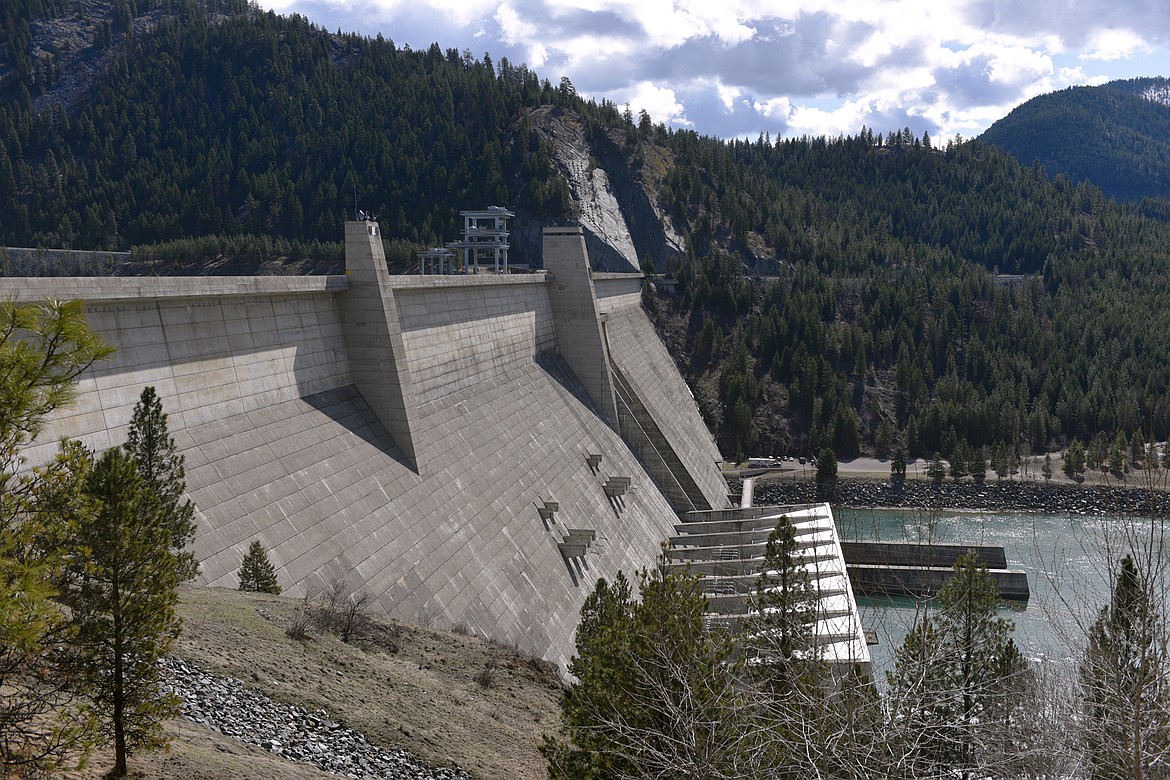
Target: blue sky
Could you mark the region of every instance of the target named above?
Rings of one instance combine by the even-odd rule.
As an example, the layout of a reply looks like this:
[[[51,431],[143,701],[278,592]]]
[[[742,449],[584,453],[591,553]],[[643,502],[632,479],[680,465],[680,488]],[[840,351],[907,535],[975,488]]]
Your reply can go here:
[[[567,75],[581,94],[648,111],[655,120],[726,138],[853,134],[865,126],[885,132],[907,126],[938,139],[975,136],[1020,103],[1039,94],[1073,86],[1141,76],[1170,76],[1170,0],[817,0],[341,0],[260,0],[260,5],[284,13],[298,13],[329,29],[383,36],[416,49],[438,44],[525,64],[555,83]]]

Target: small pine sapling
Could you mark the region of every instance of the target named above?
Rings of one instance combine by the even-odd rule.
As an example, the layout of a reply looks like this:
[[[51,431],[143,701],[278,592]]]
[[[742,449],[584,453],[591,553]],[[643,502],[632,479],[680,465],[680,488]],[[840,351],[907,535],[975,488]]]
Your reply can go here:
[[[239,590],[244,591],[266,593],[277,595],[281,593],[282,589],[278,582],[274,566],[269,560],[266,552],[260,540],[253,540],[247,553],[242,560],[239,575]]]

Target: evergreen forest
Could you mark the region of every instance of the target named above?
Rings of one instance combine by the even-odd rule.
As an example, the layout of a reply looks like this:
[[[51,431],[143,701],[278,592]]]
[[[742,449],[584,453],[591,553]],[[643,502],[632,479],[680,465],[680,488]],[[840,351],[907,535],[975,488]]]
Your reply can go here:
[[[380,217],[389,257],[409,260],[413,252],[456,236],[459,210],[498,203],[518,212],[519,233],[578,214],[548,138],[531,127],[532,110],[549,104],[579,116],[598,160],[604,160],[624,204],[637,189],[655,204],[685,247],[676,257],[642,256],[675,282],[647,288],[646,302],[728,457],[758,452],[887,455],[901,445],[911,457],[999,448],[1037,452],[1100,440],[1170,437],[1170,201],[1158,197],[1115,202],[1097,186],[1016,158],[982,141],[935,142],[908,129],[863,129],[850,137],[728,141],[654,124],[648,115],[580,98],[567,78],[552,83],[522,64],[434,45],[420,51],[379,38],[323,30],[301,17],[262,12],[240,0],[11,0],[0,13],[0,245],[25,247],[223,253],[262,245],[272,252],[336,255],[343,222],[359,207]],[[72,24],[73,38],[54,41],[37,21],[50,18]]]
[[[1033,98],[998,120],[979,139],[1002,148],[1026,165],[1038,161],[1052,172],[1063,172],[1075,182],[1090,180],[1117,199],[1139,200],[1145,197],[1170,197],[1170,81],[1165,78],[1143,78],[1110,82],[1101,86],[1073,87]]]

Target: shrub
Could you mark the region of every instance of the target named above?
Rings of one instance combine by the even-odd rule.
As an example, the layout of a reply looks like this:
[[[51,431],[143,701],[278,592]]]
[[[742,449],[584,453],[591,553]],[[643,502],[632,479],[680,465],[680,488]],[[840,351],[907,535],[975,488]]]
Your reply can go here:
[[[312,620],[313,614],[308,595],[305,595],[294,610],[292,620],[285,633],[289,638],[303,642],[310,638],[308,628]]]
[[[486,689],[493,687],[495,683],[496,666],[493,661],[488,661],[482,670],[472,677],[481,688]]]
[[[360,636],[366,629],[369,619],[368,615],[371,598],[368,593],[349,593],[344,581],[340,578],[333,581],[329,588],[322,597],[318,606],[314,612],[315,621],[320,628],[336,633],[346,643]]]

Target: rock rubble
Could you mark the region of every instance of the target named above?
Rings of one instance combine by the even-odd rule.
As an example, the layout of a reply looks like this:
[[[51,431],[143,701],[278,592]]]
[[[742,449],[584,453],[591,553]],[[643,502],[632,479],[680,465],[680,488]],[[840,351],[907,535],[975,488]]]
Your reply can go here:
[[[917,509],[942,508],[961,511],[1030,512],[1060,514],[1131,516],[1164,516],[1170,509],[1170,493],[1136,488],[1050,484],[1012,480],[956,483],[948,481],[936,486],[926,481],[908,481],[899,486],[883,481],[842,480],[830,489],[807,481],[756,483],[754,493],[755,503],[760,506],[808,503],[827,501],[836,506],[855,508],[894,508]],[[733,483],[730,490],[735,494],[739,487]]]
[[[245,743],[257,746],[290,760],[312,764],[321,770],[349,778],[387,780],[470,780],[462,769],[429,767],[406,751],[384,749],[370,743],[365,736],[329,719],[323,711],[311,713],[301,708],[276,702],[246,686],[236,679],[214,675],[185,660],[169,658],[163,660],[164,678],[172,691],[181,699],[182,716]]]

